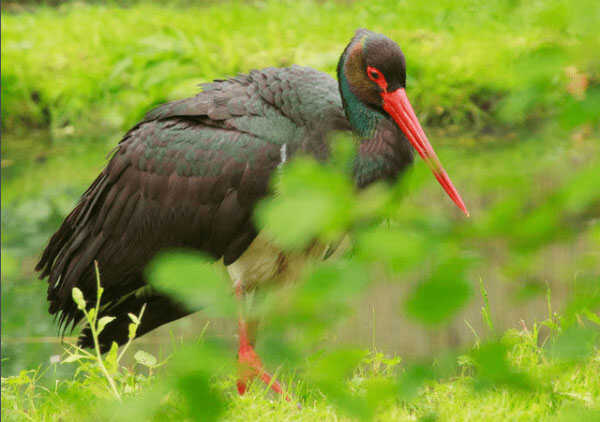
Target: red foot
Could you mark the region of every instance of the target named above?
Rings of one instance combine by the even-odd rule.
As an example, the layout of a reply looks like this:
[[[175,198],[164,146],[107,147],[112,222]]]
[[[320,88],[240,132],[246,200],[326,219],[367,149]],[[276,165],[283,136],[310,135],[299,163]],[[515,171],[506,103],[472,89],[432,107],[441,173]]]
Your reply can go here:
[[[238,394],[243,395],[247,390],[247,383],[253,379],[258,377],[276,393],[282,395],[287,401],[291,401],[290,397],[284,393],[280,383],[273,379],[273,377],[264,370],[262,363],[251,344],[248,334],[248,326],[240,313],[239,324],[239,344],[238,359],[240,367],[239,378],[237,382]],[[235,288],[236,295],[240,300],[243,295],[242,287],[241,283],[236,283]]]
[[[238,354],[238,359],[240,366],[240,375],[237,384],[237,388],[240,395],[243,395],[247,389],[247,383],[253,379],[258,377],[276,393],[278,394],[282,394],[287,401],[291,400],[287,394],[284,394],[281,384],[277,381],[273,380],[272,376],[265,371],[261,361],[251,345],[246,344],[240,346]]]

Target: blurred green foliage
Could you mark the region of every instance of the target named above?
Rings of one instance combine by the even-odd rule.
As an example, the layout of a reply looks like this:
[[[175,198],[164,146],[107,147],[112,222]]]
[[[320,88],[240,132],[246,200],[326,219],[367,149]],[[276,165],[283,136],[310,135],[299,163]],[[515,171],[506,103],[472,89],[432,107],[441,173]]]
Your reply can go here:
[[[600,19],[600,7],[595,0],[561,0],[525,2],[504,0],[485,2],[476,0],[412,2],[391,0],[387,1],[337,3],[333,2],[253,2],[227,1],[185,6],[173,1],[163,5],[137,4],[134,9],[97,4],[67,3],[57,8],[44,7],[2,15],[2,129],[15,130],[22,126],[52,128],[55,136],[114,128],[126,129],[139,120],[151,106],[195,93],[198,83],[260,67],[298,64],[311,66],[333,73],[340,54],[356,28],[365,27],[382,32],[399,42],[408,58],[408,88],[414,104],[425,124],[449,127],[494,128],[501,117],[507,126],[523,123],[533,124],[550,117],[558,117],[567,127],[598,119],[600,65],[595,54],[600,41],[592,25]]]
[[[10,136],[2,142],[2,368],[13,376],[2,379],[2,419],[69,420],[97,414],[98,420],[255,420],[337,420],[341,419],[504,420],[593,420],[600,408],[599,354],[600,300],[600,62],[598,58],[600,9],[598,1],[381,1],[361,2],[214,2],[183,7],[180,1],[161,6],[140,2],[127,3],[131,7],[73,2],[56,7],[10,8],[2,13],[2,129]],[[316,239],[336,243],[348,235],[351,246],[341,258],[309,264],[297,283],[255,294],[253,314],[262,321],[258,347],[268,366],[283,365],[275,374],[305,407],[300,413],[292,402],[271,402],[267,389],[256,383],[241,400],[234,397],[235,368],[233,346],[207,337],[177,350],[163,366],[143,350],[135,353],[133,368],[114,368],[124,404],[115,402],[97,366],[81,363],[52,365],[50,370],[26,370],[57,350],[57,346],[19,341],[56,334],[44,305],[44,285],[33,282],[32,267],[41,247],[100,169],[102,158],[122,133],[155,104],[196,93],[197,83],[263,66],[309,65],[333,74],[340,52],[356,27],[368,27],[398,40],[408,59],[408,92],[472,217],[466,220],[445,196],[421,161],[394,186],[379,184],[358,193],[348,178],[354,142],[341,136],[333,140],[334,158],[328,165],[301,158],[290,163],[272,180],[278,199],[261,202],[256,220],[286,251],[298,251]],[[476,333],[473,347],[442,350],[420,361],[404,361],[351,347],[335,335],[344,319],[353,315],[369,285],[391,283],[407,285],[407,295],[398,298],[394,310],[433,332],[453,322],[476,297],[477,285],[487,285],[487,277],[505,281],[517,300],[529,301],[547,291],[548,280],[565,286],[567,301],[557,313],[548,298],[548,316],[540,323],[502,333],[495,323],[514,304],[485,299],[482,317],[489,331]],[[226,275],[199,255],[183,252],[162,255],[147,272],[154,285],[213,317],[235,318],[236,307]],[[46,389],[44,378],[59,381]]]
[[[149,281],[154,287],[187,305],[189,309],[203,309],[209,316],[235,316],[235,305],[234,300],[231,296],[231,288],[229,279],[224,271],[220,271],[216,266],[205,257],[199,254],[186,251],[176,253],[172,252],[156,257],[147,270]]]

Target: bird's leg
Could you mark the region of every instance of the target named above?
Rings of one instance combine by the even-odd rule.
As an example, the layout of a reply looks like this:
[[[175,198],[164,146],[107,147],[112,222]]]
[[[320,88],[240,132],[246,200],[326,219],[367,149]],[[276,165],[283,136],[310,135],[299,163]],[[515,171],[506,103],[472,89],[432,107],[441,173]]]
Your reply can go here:
[[[238,324],[239,336],[239,348],[238,353],[239,371],[239,377],[237,383],[238,394],[242,395],[246,392],[248,382],[257,377],[258,377],[275,392],[283,395],[286,400],[290,401],[290,397],[284,393],[281,384],[265,371],[261,361],[254,349],[255,337],[257,322],[251,320],[249,324],[244,315],[244,297],[243,288],[240,282],[235,282],[235,292],[237,297],[240,302],[240,308]]]

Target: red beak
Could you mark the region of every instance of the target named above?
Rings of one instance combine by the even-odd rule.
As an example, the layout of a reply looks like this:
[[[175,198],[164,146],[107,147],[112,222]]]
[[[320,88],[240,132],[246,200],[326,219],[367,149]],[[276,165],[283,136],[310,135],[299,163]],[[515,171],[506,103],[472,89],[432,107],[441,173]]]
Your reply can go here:
[[[453,185],[426,136],[416,116],[403,88],[400,88],[390,93],[386,92],[382,93],[384,110],[391,116],[419,154],[432,170],[436,178],[450,197],[463,212],[468,216],[470,216],[459,194]]]

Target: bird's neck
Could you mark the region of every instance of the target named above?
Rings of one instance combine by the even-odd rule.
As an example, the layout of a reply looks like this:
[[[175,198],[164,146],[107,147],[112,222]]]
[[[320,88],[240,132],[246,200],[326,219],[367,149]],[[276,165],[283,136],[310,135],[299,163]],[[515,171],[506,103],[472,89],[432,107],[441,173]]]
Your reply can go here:
[[[383,181],[394,182],[398,177],[413,161],[413,149],[396,127],[386,119],[380,122],[372,137],[368,139],[362,139],[359,144],[357,154],[354,159],[353,174],[357,186],[361,188],[378,181]]]
[[[338,76],[341,94],[345,112],[349,122],[354,132],[362,138],[371,138],[374,134],[380,121],[386,117],[382,113],[366,105],[353,93],[343,72],[338,71]]]
[[[359,136],[360,142],[354,162],[353,171],[354,179],[360,188],[379,180],[393,181],[413,160],[412,148],[394,124],[382,113],[362,103],[359,99],[351,90],[343,72],[338,72],[341,95],[346,115],[355,134]]]

